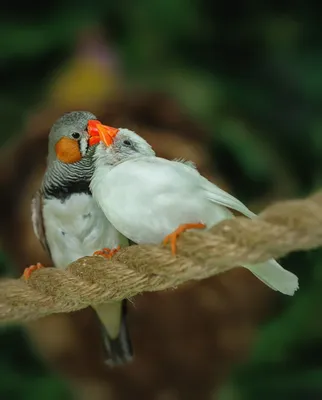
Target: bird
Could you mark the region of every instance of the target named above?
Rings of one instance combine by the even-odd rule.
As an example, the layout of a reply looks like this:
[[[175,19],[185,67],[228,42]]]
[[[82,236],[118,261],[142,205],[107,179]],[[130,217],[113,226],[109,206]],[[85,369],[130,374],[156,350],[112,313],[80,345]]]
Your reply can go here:
[[[91,140],[87,131],[88,125],[97,120],[95,115],[86,111],[73,111],[64,114],[54,123],[49,133],[47,166],[40,189],[34,195],[31,202],[31,216],[34,232],[51,259],[55,267],[64,269],[72,262],[84,256],[99,255],[109,258],[120,247],[129,245],[128,239],[118,232],[115,228],[107,219],[95,200],[92,196],[89,185],[94,170],[91,155],[94,151],[95,145],[88,145]],[[105,352],[110,355],[105,361],[112,366],[125,364],[131,362],[133,357],[133,352],[126,320],[126,300],[92,306],[100,321]],[[43,267],[40,262],[25,269],[24,274],[25,279],[29,279],[32,272]]]
[[[113,128],[96,121],[89,129],[91,140],[97,144],[93,155],[94,171],[90,186],[93,195],[107,218],[117,230],[136,244],[149,244],[170,243],[172,252],[175,256],[177,249],[177,240],[182,232],[193,229],[208,230],[223,220],[234,218],[233,209],[250,218],[257,218],[256,214],[249,210],[243,203],[208,180],[199,173],[195,165],[190,161],[180,159],[170,160],[158,157],[150,145],[141,137],[134,132],[124,128]],[[254,265],[242,265],[272,289],[287,295],[293,295],[299,286],[297,276],[286,270],[274,260],[269,261]]]

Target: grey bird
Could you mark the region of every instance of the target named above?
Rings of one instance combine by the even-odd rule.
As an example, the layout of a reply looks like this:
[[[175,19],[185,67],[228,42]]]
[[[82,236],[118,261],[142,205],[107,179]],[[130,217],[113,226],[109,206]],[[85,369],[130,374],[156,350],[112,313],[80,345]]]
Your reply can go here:
[[[32,223],[36,235],[51,258],[55,267],[64,269],[72,262],[82,257],[95,254],[108,255],[104,248],[112,249],[129,245],[129,241],[114,228],[106,218],[104,214],[92,196],[89,186],[93,173],[93,150],[96,146],[89,146],[88,124],[97,120],[96,116],[89,112],[83,111],[76,111],[65,114],[55,122],[49,134],[49,139],[47,167],[40,190],[36,192],[32,200]],[[132,348],[126,321],[126,299],[121,302],[116,302],[93,306],[101,323],[104,347],[110,358],[106,361],[113,365],[120,365],[132,361]],[[42,267],[39,263],[26,270],[24,275],[27,278],[33,270]]]

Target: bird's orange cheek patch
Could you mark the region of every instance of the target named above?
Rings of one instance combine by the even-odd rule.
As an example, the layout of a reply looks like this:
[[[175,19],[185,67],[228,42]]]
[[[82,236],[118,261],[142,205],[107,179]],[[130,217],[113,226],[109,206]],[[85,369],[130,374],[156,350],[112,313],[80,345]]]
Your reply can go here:
[[[80,152],[79,145],[77,141],[73,139],[65,137],[64,137],[58,141],[55,147],[56,154],[58,159],[59,160],[64,163],[74,163],[80,161],[82,157]]]

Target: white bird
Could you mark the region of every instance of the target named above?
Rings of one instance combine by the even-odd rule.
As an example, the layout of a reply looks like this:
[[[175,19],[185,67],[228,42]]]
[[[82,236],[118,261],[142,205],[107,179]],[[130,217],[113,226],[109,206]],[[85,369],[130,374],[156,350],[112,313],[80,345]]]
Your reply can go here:
[[[137,244],[156,244],[170,240],[173,252],[176,252],[176,238],[182,232],[188,229],[209,229],[222,220],[235,217],[229,209],[236,210],[250,218],[257,217],[244,204],[203,177],[199,173],[192,163],[178,160],[171,161],[157,157],[149,144],[142,138],[130,130],[112,128],[98,123],[95,128],[89,130],[93,143],[101,142],[95,149],[94,159],[95,168],[90,187],[94,197],[108,219],[118,231]],[[288,295],[293,295],[298,288],[298,278],[292,273],[281,267],[274,259],[255,265],[243,265],[270,288]]]
[[[51,257],[55,267],[64,269],[72,262],[84,256],[91,256],[93,253],[110,256],[100,249],[105,248],[113,249],[121,245],[128,245],[128,240],[120,234],[106,218],[89,191],[89,186],[93,171],[92,157],[95,147],[89,147],[90,138],[87,131],[88,125],[96,124],[96,118],[92,113],[79,111],[67,113],[57,120],[50,131],[49,138],[47,167],[41,187],[32,200],[32,220],[35,233],[45,249]],[[126,301],[95,305],[93,307],[102,325],[103,342],[113,364],[121,364],[129,362],[132,358],[132,349],[126,323]],[[27,279],[34,269],[41,268],[41,263],[26,269],[24,275]]]

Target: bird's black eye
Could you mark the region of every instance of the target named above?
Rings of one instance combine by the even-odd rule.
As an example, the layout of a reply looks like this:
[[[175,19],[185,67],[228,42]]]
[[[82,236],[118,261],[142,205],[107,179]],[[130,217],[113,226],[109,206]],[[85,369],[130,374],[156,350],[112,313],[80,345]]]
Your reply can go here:
[[[79,139],[80,137],[80,133],[76,132],[74,132],[73,131],[72,136],[74,139]]]
[[[125,140],[124,139],[123,144],[127,146],[131,146],[132,145],[131,141],[127,140]]]

